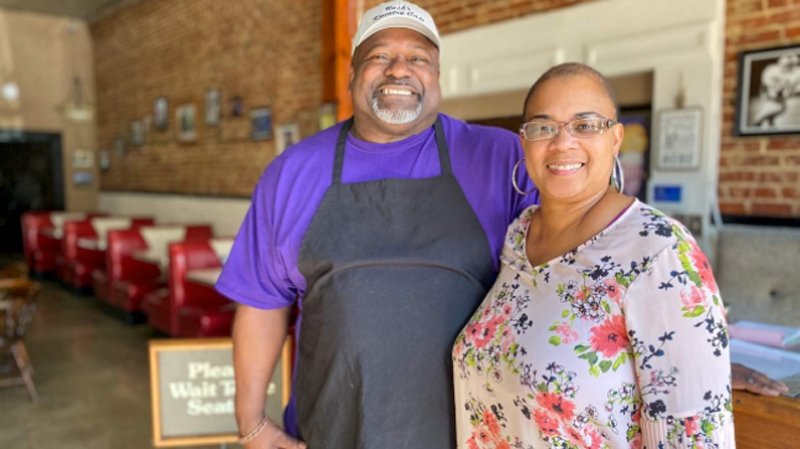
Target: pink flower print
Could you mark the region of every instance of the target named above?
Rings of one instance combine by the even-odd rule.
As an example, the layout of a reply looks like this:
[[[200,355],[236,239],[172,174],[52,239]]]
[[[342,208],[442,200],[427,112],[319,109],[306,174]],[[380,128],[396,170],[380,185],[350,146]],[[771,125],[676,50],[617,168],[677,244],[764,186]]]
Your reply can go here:
[[[698,306],[706,306],[706,298],[701,289],[693,285],[691,285],[689,289],[684,289],[680,291],[681,302],[687,310],[691,310]]]
[[[536,401],[543,407],[549,410],[564,421],[568,421],[573,418],[575,406],[572,402],[566,399],[560,394],[545,392],[541,392],[536,395]]]
[[[613,315],[601,324],[592,328],[591,331],[590,343],[593,349],[602,353],[607,358],[611,358],[628,346],[629,342],[627,335],[623,315]]]
[[[502,313],[504,317],[511,317],[513,310],[512,306],[509,304],[504,304],[502,307]]]
[[[534,418],[536,422],[537,426],[542,433],[547,436],[554,436],[559,434],[559,423],[557,419],[556,419],[545,410],[543,409],[536,409],[533,414]]]
[[[561,338],[561,342],[565,344],[570,344],[578,340],[579,336],[578,332],[572,329],[568,322],[563,322],[557,326],[556,325],[555,331]]]
[[[605,439],[598,430],[594,427],[587,427],[586,434],[588,435],[590,442],[590,449],[600,449],[605,440]]]
[[[489,431],[492,436],[496,437],[500,435],[500,426],[496,418],[493,413],[489,409],[485,409],[483,413],[483,423]]]
[[[575,295],[576,300],[580,301],[584,301],[590,293],[588,287],[584,286],[581,286],[577,291]]]
[[[702,251],[696,243],[692,242],[691,244],[692,248],[689,255],[695,268],[697,269],[698,274],[702,281],[703,285],[713,293],[718,293],[718,288],[712,272],[710,264]]]
[[[686,417],[684,423],[685,433],[687,437],[691,437],[697,432],[698,426],[696,421],[694,417]]]
[[[475,341],[475,346],[477,349],[481,349],[487,346],[492,340],[495,334],[496,330],[497,323],[494,319],[486,323],[480,326],[480,327],[477,331],[474,341]]]
[[[567,437],[573,445],[579,448],[586,448],[587,446],[584,441],[584,437],[579,430],[571,426],[567,427]]]
[[[606,292],[607,296],[611,298],[616,304],[620,304],[624,293],[624,288],[613,278],[609,278],[605,280]]]

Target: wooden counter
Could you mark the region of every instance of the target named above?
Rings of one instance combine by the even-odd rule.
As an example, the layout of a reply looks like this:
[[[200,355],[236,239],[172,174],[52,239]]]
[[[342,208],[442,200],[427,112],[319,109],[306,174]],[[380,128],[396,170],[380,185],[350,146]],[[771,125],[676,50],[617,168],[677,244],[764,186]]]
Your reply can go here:
[[[741,391],[734,391],[733,398],[734,419],[737,449],[795,449],[800,448],[800,398],[758,396],[753,394]]]

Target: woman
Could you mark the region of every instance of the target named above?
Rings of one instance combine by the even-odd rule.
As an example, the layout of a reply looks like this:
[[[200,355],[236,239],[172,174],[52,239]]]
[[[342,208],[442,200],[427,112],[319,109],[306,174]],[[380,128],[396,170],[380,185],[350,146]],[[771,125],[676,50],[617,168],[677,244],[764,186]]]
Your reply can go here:
[[[588,66],[571,63],[553,67],[533,85],[526,100],[521,134],[525,151],[525,167],[540,191],[541,204],[527,209],[508,229],[499,279],[457,339],[453,350],[458,442],[463,448],[605,448],[734,447],[728,338],[722,305],[708,262],[685,227],[647,205],[622,194],[617,156],[623,138],[623,127],[616,122],[616,108],[606,78]]]

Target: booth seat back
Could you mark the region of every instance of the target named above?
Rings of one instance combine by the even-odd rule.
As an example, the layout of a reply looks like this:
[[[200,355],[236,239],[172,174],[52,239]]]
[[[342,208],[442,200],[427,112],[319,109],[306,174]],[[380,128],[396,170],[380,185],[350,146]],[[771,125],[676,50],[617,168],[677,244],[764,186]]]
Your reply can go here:
[[[77,243],[80,238],[97,238],[97,233],[89,220],[81,220],[79,221],[68,221],[64,223],[63,232],[63,236],[61,240],[62,246],[62,255],[66,261],[72,262],[77,259],[78,251],[78,245]]]
[[[198,240],[173,243],[169,247],[169,265],[168,284],[170,299],[170,326],[172,335],[180,335],[178,320],[180,309],[187,307],[213,307],[225,305],[229,300],[218,294],[212,287],[199,285],[194,283],[186,282],[186,271],[221,267],[219,259],[207,240]]]
[[[722,300],[729,309],[729,320],[733,322],[743,319],[795,326],[800,325],[800,241],[800,229],[762,226],[732,225],[724,225],[719,234],[717,253],[717,264],[715,273],[719,286]]]
[[[26,212],[21,215],[21,224],[23,243],[23,252],[25,261],[28,266],[35,271],[40,272],[52,270],[54,261],[50,260],[47,267],[44,267],[41,260],[43,256],[42,251],[53,254],[59,250],[58,241],[51,239],[43,239],[39,236],[41,230],[54,227],[49,212]]]
[[[146,250],[147,246],[138,229],[110,230],[107,235],[106,268],[109,283],[122,280],[149,279],[158,277],[160,273],[159,269],[156,265],[134,259],[131,255],[135,252]]]

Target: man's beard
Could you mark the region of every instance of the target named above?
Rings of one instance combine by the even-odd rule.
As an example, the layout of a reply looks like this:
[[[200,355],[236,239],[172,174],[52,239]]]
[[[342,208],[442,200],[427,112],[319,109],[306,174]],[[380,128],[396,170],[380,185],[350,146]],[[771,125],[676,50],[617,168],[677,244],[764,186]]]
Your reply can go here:
[[[411,110],[405,109],[384,109],[380,106],[377,98],[373,97],[371,104],[373,112],[380,120],[393,125],[401,125],[411,123],[419,117],[422,111],[422,101],[419,101],[417,107]]]

